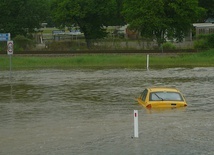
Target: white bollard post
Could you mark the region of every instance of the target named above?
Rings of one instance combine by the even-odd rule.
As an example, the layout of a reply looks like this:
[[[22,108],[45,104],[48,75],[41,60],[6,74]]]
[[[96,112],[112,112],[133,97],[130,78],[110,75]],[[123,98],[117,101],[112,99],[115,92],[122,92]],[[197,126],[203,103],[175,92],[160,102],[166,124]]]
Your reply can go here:
[[[147,72],[149,69],[149,54],[147,54]]]
[[[134,137],[139,137],[138,130],[138,110],[134,110]]]

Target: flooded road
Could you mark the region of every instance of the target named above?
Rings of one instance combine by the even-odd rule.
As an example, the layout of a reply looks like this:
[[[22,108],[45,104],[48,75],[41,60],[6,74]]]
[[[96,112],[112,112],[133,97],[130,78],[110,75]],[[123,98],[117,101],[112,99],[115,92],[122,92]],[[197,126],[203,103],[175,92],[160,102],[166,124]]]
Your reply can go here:
[[[140,155],[144,154],[153,155],[167,154],[172,155],[214,155],[214,149],[214,68],[195,68],[191,69],[179,68],[172,69],[152,70],[109,69],[103,70],[45,70],[23,71],[13,71],[10,83],[8,71],[1,71],[0,76],[0,155],[24,155],[28,154],[33,155],[89,155],[111,155],[115,154],[120,155]],[[186,98],[188,105],[185,109],[171,109],[159,111],[156,110],[148,111],[141,106],[134,100],[145,88],[152,86],[175,86],[183,93]],[[139,138],[132,138],[134,134],[133,123],[133,110],[138,110],[139,114]]]

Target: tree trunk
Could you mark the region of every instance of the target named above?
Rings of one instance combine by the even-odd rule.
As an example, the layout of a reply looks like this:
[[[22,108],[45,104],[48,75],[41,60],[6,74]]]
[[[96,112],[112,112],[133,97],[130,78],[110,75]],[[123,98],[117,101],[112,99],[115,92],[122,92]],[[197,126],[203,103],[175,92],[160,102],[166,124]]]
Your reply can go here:
[[[164,31],[163,31],[159,30],[161,31],[156,31],[155,34],[157,43],[159,48],[160,48],[162,44],[163,44],[165,39],[164,38]]]
[[[91,39],[88,39],[85,35],[86,45],[87,43],[87,48],[90,49],[91,47],[91,43],[92,45]]]

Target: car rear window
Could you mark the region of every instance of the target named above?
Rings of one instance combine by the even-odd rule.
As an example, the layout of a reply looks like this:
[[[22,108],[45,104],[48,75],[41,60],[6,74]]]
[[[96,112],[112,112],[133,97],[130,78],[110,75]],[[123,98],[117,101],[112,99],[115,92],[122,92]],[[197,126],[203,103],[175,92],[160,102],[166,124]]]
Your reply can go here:
[[[179,94],[181,93],[173,92],[154,92],[150,93],[150,101],[163,101],[161,100],[168,101],[183,101],[183,99],[181,95]]]

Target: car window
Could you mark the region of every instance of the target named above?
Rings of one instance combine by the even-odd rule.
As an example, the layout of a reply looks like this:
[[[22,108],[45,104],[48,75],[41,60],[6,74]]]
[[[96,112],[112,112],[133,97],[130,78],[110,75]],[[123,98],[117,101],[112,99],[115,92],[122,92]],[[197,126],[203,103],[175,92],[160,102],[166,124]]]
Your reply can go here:
[[[142,100],[145,101],[146,99],[146,98],[148,91],[146,88],[142,93],[141,97],[142,95]]]
[[[153,92],[151,93],[150,94],[150,101],[159,101],[163,100],[168,101],[183,101],[183,99],[181,95],[179,93],[175,92]]]

